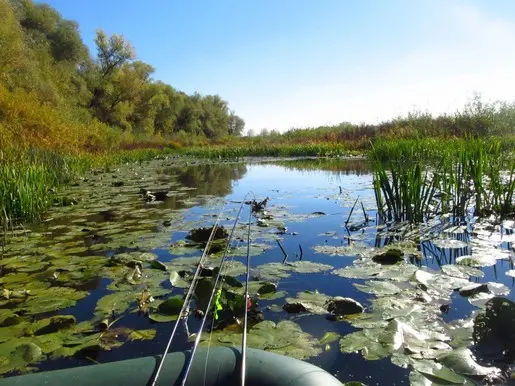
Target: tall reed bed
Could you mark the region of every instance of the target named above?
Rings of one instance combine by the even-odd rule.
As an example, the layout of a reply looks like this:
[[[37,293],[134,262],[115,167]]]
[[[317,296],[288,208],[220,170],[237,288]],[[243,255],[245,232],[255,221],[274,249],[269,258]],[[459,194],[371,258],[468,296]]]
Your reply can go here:
[[[218,146],[196,147],[182,150],[180,154],[202,158],[219,159],[235,159],[252,156],[286,157],[303,156],[320,156],[329,157],[344,156],[351,153],[344,144],[336,143],[309,143],[305,144],[261,144],[255,145],[251,144],[247,145],[228,145]]]
[[[68,181],[71,172],[66,161],[65,157],[55,152],[35,150],[31,149],[26,151],[0,154],[0,223],[4,225],[17,220],[33,220],[38,218],[41,212],[51,204],[53,188]]]
[[[514,210],[513,198],[515,190],[515,163],[513,155],[503,147],[499,139],[474,139],[470,138],[438,142],[432,139],[416,140],[407,140],[392,142],[385,141],[374,144],[370,153],[374,167],[374,188],[379,211],[385,220],[419,222],[438,214],[450,214],[454,219],[458,220],[466,216],[472,209],[476,216],[494,214],[502,218],[513,214]]]

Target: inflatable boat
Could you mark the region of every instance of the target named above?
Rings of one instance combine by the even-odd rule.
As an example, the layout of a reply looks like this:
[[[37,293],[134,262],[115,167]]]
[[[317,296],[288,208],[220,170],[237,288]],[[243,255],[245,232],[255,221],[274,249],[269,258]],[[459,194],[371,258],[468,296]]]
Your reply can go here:
[[[56,386],[60,385],[81,386],[91,385],[114,386],[141,386],[150,385],[161,360],[161,356],[154,356],[66,369],[16,376],[0,380],[0,386],[28,386],[43,385]],[[270,352],[248,348],[247,353],[245,386],[335,386],[341,384],[336,378],[327,372],[311,364],[292,358]],[[209,350],[205,349],[199,349],[196,354],[188,377],[186,381],[186,386],[232,386],[241,385],[240,372],[241,354],[239,349],[228,347],[214,347]],[[189,351],[168,353],[165,359],[161,373],[156,385],[170,386],[179,384],[181,376]]]

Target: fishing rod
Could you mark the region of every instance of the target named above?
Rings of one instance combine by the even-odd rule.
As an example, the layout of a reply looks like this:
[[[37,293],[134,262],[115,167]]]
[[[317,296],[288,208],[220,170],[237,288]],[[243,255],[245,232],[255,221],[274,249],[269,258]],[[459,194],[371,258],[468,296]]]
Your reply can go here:
[[[247,193],[242,202],[240,206],[232,227],[230,233],[225,251],[221,261],[219,269],[214,281],[212,290],[206,309],[206,316],[211,308],[212,302],[214,298],[217,291],[217,286],[220,279],[224,264],[227,259],[228,254],[229,250],[239,218],[247,197],[250,193]],[[180,385],[185,386],[186,381],[192,365],[194,356],[198,347],[203,329],[207,318],[206,317],[202,319],[193,347],[187,359],[182,371],[180,375]],[[252,207],[250,210],[252,211]]]
[[[251,222],[253,210],[251,205],[249,212],[248,224],[247,233],[247,244],[246,261],[247,265],[246,270],[245,296],[244,301],[244,319],[242,341],[242,345],[241,376],[241,386],[245,386],[246,374],[246,364],[247,342],[248,311],[249,291],[250,265],[250,244]],[[255,201],[255,195],[254,198]]]
[[[187,314],[187,310],[191,301],[192,296],[202,269],[202,263],[206,258],[217,229],[226,205],[225,201],[218,214],[210,235],[208,239],[202,255],[200,258],[191,284],[186,295],[184,302],[179,314],[179,317],[175,324],[163,354],[159,363],[159,365],[152,381],[151,386],[155,386],[163,366],[167,354],[178,327],[180,318]]]

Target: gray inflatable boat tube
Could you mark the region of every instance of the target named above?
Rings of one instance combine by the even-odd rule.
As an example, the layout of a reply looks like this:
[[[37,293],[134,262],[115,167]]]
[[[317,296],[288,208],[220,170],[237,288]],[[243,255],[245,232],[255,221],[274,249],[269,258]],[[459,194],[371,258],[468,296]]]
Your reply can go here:
[[[149,386],[159,363],[160,357],[155,357],[145,357],[115,362],[24,375],[7,378],[0,381],[1,386],[67,385],[76,386],[94,385],[113,386]],[[292,358],[270,352],[248,348],[247,353],[246,385],[251,386],[329,386],[342,385],[337,379],[327,372],[311,364]],[[240,385],[240,367],[241,355],[239,349],[227,347],[214,347],[209,350],[205,349],[199,349],[196,354],[186,384],[188,386],[232,386]],[[156,385],[169,386],[177,384],[188,352],[174,352],[167,355],[166,360]]]

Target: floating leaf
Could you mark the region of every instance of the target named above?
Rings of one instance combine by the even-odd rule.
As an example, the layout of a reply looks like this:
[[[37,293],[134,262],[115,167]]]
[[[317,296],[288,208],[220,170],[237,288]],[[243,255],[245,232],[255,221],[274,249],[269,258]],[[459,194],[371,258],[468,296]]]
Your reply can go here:
[[[181,277],[177,271],[171,271],[170,273],[169,280],[172,285],[173,286],[179,288],[188,288],[189,286],[189,284]]]
[[[364,307],[360,303],[355,300],[351,298],[343,297],[334,297],[327,302],[327,310],[335,315],[341,316],[345,315],[363,313]]]
[[[150,340],[154,339],[156,334],[156,330],[154,329],[147,329],[145,330],[134,330],[128,335],[128,339],[131,341],[138,340]]]
[[[363,284],[354,283],[353,285],[360,290],[367,293],[374,294],[377,296],[393,295],[401,292],[401,288],[394,284],[386,281],[368,281]]]
[[[163,271],[167,271],[167,266],[163,263],[157,260],[153,260],[149,262],[151,268]]]
[[[456,264],[461,265],[473,267],[485,267],[492,266],[496,264],[496,258],[492,256],[474,256],[467,255],[456,258]]]
[[[27,366],[32,363],[40,361],[42,356],[42,351],[40,347],[34,343],[30,342],[26,342],[20,343],[16,341],[0,345],[0,352],[2,352],[2,356],[0,358],[0,373],[3,374],[17,370],[24,371],[31,370]],[[11,350],[10,352],[6,350]]]
[[[459,374],[477,376],[498,375],[500,372],[496,367],[485,367],[480,365],[473,359],[471,351],[466,348],[459,348],[441,355],[437,357],[438,362]]]
[[[315,253],[321,254],[325,254],[331,256],[355,256],[367,248],[364,244],[351,243],[350,245],[335,246],[327,245],[319,245],[313,246]]]
[[[320,344],[325,345],[333,342],[338,340],[340,338],[340,334],[333,332],[327,331],[329,332],[325,332],[323,336],[320,340]]]
[[[471,276],[476,277],[484,277],[484,272],[478,269],[464,265],[459,265],[449,264],[441,266],[442,272],[449,276],[460,278],[467,279]]]
[[[431,240],[431,243],[438,248],[443,249],[458,249],[465,248],[469,246],[469,244],[463,241],[455,239],[451,239],[449,238],[447,239],[435,239]]]
[[[320,293],[317,291],[313,292],[309,291],[304,291],[302,292],[298,292],[296,298],[286,298],[286,304],[283,308],[288,312],[309,312],[317,314],[327,314],[326,303],[330,298],[327,295]]]
[[[345,335],[339,342],[341,351],[345,353],[351,353],[360,352],[366,360],[378,360],[387,357],[389,354],[388,350],[383,347],[377,340],[369,338],[368,333],[377,334],[377,331],[368,332],[364,330]]]
[[[413,275],[412,280],[420,284],[421,284],[427,288],[429,285],[428,281],[432,280],[434,276],[434,275],[424,270],[418,269]]]
[[[490,291],[487,284],[483,283],[472,283],[468,285],[460,288],[459,292],[461,296],[472,296],[481,292],[485,293],[489,293]]]
[[[178,295],[177,295],[166,300],[159,304],[158,308],[158,312],[165,315],[173,315],[178,316],[181,309],[184,303],[184,300],[182,296]]]
[[[502,356],[506,349],[511,350],[515,350],[515,333],[512,331],[515,324],[515,303],[508,299],[500,297],[494,297],[486,302],[484,311],[477,315],[474,320],[473,329],[473,335],[474,341],[479,348],[489,353],[496,353]]]
[[[228,285],[231,287],[242,288],[244,285],[239,280],[232,276],[228,275],[224,275],[222,281],[223,279],[223,283]]]
[[[422,360],[420,361],[415,361],[413,364],[413,368],[422,374],[426,376],[427,375],[436,381],[441,382],[445,384],[465,384],[466,380],[465,378],[440,364],[433,361]]]
[[[299,273],[317,273],[327,271],[333,268],[332,266],[326,264],[318,263],[307,261],[299,261],[295,262],[283,264],[279,263],[269,263],[261,265],[256,268],[258,270],[260,278],[265,280],[281,278],[285,278],[290,276],[292,272]]]
[[[384,252],[380,254],[373,256],[372,259],[375,262],[380,264],[391,265],[399,262],[404,260],[404,253],[399,249],[393,248],[389,248]]]
[[[98,300],[95,309],[95,313],[99,315],[104,316],[111,315],[113,312],[117,314],[125,312],[129,307],[132,303],[136,301],[138,297],[138,293],[134,291],[120,291],[105,296]]]
[[[276,285],[272,283],[265,283],[259,288],[257,292],[258,296],[264,296],[269,295],[275,293],[277,289],[277,285]]]
[[[277,324],[271,321],[263,321],[253,326],[249,331],[247,338],[248,347],[250,347],[285,355],[300,359],[304,359],[318,355],[322,351],[318,340],[309,334],[302,331],[302,329],[294,322],[285,320],[278,323]],[[215,342],[222,345],[237,346],[241,344],[241,330],[226,329],[222,330],[212,331],[211,344]],[[205,340],[200,344],[207,345],[207,341]]]

